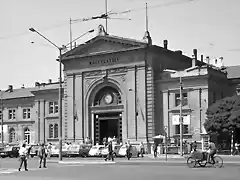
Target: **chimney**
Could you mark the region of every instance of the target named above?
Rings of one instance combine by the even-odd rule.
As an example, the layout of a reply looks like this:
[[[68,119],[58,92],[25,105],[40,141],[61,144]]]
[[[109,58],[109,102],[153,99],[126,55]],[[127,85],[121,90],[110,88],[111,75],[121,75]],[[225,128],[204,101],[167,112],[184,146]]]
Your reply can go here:
[[[77,42],[74,42],[74,48],[78,47],[77,46]]]
[[[210,59],[208,55],[206,58],[206,63],[209,64],[210,63]]]
[[[197,59],[198,61],[197,54],[197,49],[193,49],[193,53],[196,61]]]
[[[182,51],[180,50],[176,50],[178,51],[174,51],[177,53],[181,55],[182,55]]]
[[[35,82],[35,87],[39,87],[40,85],[40,83],[39,82]]]
[[[192,67],[195,67],[196,65],[195,55],[192,55]]]
[[[201,55],[201,62],[203,62],[203,55]]]
[[[10,84],[8,88],[9,92],[13,92],[13,86],[11,85]]]
[[[49,79],[48,82],[50,85],[52,83],[52,79]]]
[[[168,49],[168,40],[164,40],[163,42],[164,44],[164,48],[167,49]]]

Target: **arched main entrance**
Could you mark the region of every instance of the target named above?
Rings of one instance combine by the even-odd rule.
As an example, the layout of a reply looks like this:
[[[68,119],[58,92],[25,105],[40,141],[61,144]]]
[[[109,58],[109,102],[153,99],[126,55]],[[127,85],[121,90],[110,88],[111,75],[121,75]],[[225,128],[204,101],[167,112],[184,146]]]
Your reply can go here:
[[[92,99],[91,108],[90,106],[90,111],[92,119],[90,126],[92,137],[93,135],[92,139],[96,145],[96,143],[102,144],[103,143],[103,139],[106,138],[111,137],[111,138],[115,137],[117,139],[121,142],[122,140],[122,113],[123,109],[122,98],[120,93],[115,87],[108,85],[106,85],[97,91]]]

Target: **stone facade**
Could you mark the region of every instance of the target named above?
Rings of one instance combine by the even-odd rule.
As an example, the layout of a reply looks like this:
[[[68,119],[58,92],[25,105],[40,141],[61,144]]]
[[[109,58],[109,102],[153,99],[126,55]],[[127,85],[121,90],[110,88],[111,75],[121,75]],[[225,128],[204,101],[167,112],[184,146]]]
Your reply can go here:
[[[206,117],[205,113],[208,106],[217,100],[232,94],[232,90],[229,92],[230,83],[225,72],[219,69],[204,65],[204,63],[183,55],[180,51],[172,51],[168,49],[165,41],[164,48],[139,41],[108,35],[98,35],[98,36],[66,53],[62,57],[62,63],[64,67],[64,80],[62,92],[63,116],[63,140],[70,141],[82,141],[87,137],[91,139],[94,144],[101,143],[101,139],[108,134],[101,134],[101,130],[112,124],[104,125],[102,120],[116,120],[118,128],[117,133],[118,138],[123,142],[129,139],[132,141],[141,141],[147,143],[151,143],[155,135],[164,134],[167,128],[167,137],[178,139],[179,137],[178,119],[179,111],[179,75],[166,73],[163,69],[169,69],[179,71],[185,69],[182,75],[183,89],[183,110],[185,130],[184,139],[200,140],[204,131],[203,124]],[[6,142],[16,142],[25,139],[29,136],[29,143],[33,143],[50,142],[54,143],[59,140],[59,114],[58,110],[59,90],[58,91],[59,83],[51,83],[36,84],[36,87],[32,88],[13,89],[12,92],[5,92],[2,94],[3,114],[4,124],[7,129],[4,138]],[[23,118],[23,113],[25,108],[30,109],[30,118]],[[9,110],[14,109],[16,114],[15,118],[9,119]],[[231,89],[235,89],[232,85]]]

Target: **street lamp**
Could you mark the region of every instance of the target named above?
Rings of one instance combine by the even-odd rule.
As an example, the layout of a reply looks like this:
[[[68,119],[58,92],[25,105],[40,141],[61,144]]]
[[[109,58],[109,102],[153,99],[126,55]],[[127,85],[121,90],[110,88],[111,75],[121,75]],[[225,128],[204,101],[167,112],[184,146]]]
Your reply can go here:
[[[170,70],[167,69],[163,71],[173,73],[178,73],[179,75],[179,82],[180,84],[179,89],[180,93],[179,91],[180,95],[180,109],[179,116],[180,132],[180,155],[183,156],[183,123],[182,108],[183,104],[182,103],[182,93],[183,87],[182,80],[182,76],[181,72],[182,72],[184,71],[180,71]]]
[[[59,83],[59,124],[60,128],[59,133],[59,160],[62,161],[62,122],[63,124],[62,119],[62,86],[62,52],[67,46],[71,44],[78,39],[89,33],[95,32],[94,31],[94,29],[91,30],[83,34],[66,45],[64,45],[61,47],[58,46],[43,35],[39,32],[33,28],[29,28],[30,31],[36,33],[47,41],[59,50]]]

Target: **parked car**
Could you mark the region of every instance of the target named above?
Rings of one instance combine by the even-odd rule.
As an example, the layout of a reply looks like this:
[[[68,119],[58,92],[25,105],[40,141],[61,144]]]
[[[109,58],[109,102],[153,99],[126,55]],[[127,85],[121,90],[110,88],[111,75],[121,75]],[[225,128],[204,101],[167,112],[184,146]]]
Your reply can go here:
[[[89,154],[89,152],[92,147],[92,145],[88,144],[81,144],[79,150],[79,156],[83,157],[87,157]]]
[[[68,157],[74,157],[79,156],[80,146],[81,145],[71,145],[71,147],[70,145],[68,149],[67,147],[67,152],[66,152]]]
[[[94,146],[90,149],[89,154],[89,156],[101,156],[101,152],[104,148],[106,146],[102,145],[98,145]]]
[[[32,157],[37,156],[38,153],[39,145],[33,145],[31,146],[30,155]]]
[[[57,146],[52,146],[51,151],[51,156],[56,157],[60,156],[59,155],[59,145],[55,145]],[[64,157],[65,156],[66,158],[67,154],[69,147],[72,147],[68,145],[63,145],[62,148],[62,156]]]
[[[51,151],[51,155],[52,157],[56,157],[59,156],[59,146],[52,146]]]
[[[121,147],[121,145],[118,145],[114,146],[114,151],[113,149],[114,153],[113,155],[116,157],[119,157],[120,155],[119,156],[119,151]]]
[[[0,157],[4,158],[5,157],[10,157],[11,158],[16,157],[16,159],[19,155],[19,152],[18,152],[20,148],[21,147],[15,146],[10,146],[3,148],[0,152]]]
[[[114,145],[113,148],[113,155],[116,157],[120,156],[119,155],[119,151],[121,147],[121,145]],[[108,154],[108,147],[104,147],[102,151],[101,150],[101,155],[102,157],[106,157]]]
[[[140,154],[138,150],[135,146],[131,146],[130,152],[130,156],[133,157],[139,157],[139,153]],[[124,145],[120,148],[119,152],[119,156],[121,157],[125,157],[127,154],[126,153],[126,149],[127,151],[126,145]]]

